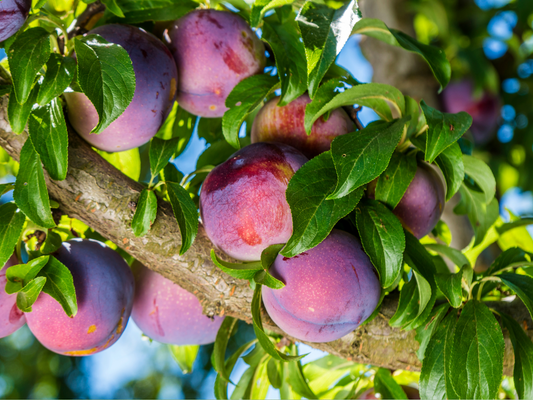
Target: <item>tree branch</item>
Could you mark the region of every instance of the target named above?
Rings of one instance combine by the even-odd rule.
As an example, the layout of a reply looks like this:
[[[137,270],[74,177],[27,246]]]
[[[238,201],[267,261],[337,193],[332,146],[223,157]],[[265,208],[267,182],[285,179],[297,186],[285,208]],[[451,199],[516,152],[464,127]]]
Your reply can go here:
[[[147,266],[193,293],[200,299],[207,315],[229,315],[251,323],[250,305],[253,293],[247,281],[237,280],[217,269],[210,259],[210,251],[213,247],[201,226],[192,248],[183,256],[178,255],[181,242],[179,229],[169,204],[159,199],[157,219],[148,234],[141,238],[135,237],[130,226],[137,201],[143,186],[127,177],[102,158],[69,127],[69,166],[67,179],[63,181],[51,181],[45,170],[45,175],[50,197],[59,203],[62,212],[82,221],[116,244]],[[406,332],[390,327],[388,321],[397,308],[397,297],[392,295],[385,298],[380,314],[370,323],[339,340],[328,343],[307,343],[311,346],[353,361],[396,369],[419,370],[421,365],[415,352],[418,348],[414,331]],[[27,135],[17,135],[12,132],[7,119],[7,96],[0,97],[0,144],[14,159],[19,160],[20,151]],[[525,321],[530,330],[533,325],[526,309],[520,304],[493,305],[514,316],[520,322]],[[505,372],[510,373],[513,361],[512,349],[506,337]],[[263,313],[265,328],[278,333],[285,334]],[[533,337],[533,331],[529,330],[529,334]],[[229,259],[221,254],[222,258]]]

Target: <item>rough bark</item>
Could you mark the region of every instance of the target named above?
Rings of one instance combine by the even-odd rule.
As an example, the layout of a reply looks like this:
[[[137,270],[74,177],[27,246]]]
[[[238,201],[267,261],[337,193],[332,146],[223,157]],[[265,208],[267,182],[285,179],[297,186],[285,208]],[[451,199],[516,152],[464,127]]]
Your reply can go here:
[[[58,202],[63,213],[82,221],[116,244],[150,268],[177,283],[196,295],[202,303],[206,314],[229,315],[245,321],[251,322],[250,308],[252,293],[247,281],[241,281],[224,274],[213,265],[209,255],[212,246],[201,226],[195,243],[184,256],[179,256],[178,252],[181,242],[179,228],[168,203],[159,200],[157,219],[148,234],[142,238],[135,237],[130,226],[137,201],[143,186],[127,177],[94,152],[88,144],[70,130],[69,137],[69,166],[67,179],[63,181],[54,181],[45,173],[47,184],[51,198]],[[419,370],[421,365],[415,353],[418,348],[413,331],[406,332],[390,327],[388,321],[395,311],[398,299],[394,296],[389,296],[384,301],[380,314],[370,323],[339,340],[328,343],[307,343],[313,347],[354,361],[396,369]],[[17,161],[27,134],[17,135],[12,132],[7,119],[7,96],[0,98],[0,145]],[[505,305],[506,311],[521,321],[525,321],[529,328],[533,325],[524,306],[517,304]],[[510,344],[506,343],[506,372],[510,373],[513,360]],[[270,320],[264,313],[265,328],[283,334]],[[533,337],[533,330],[528,333]]]

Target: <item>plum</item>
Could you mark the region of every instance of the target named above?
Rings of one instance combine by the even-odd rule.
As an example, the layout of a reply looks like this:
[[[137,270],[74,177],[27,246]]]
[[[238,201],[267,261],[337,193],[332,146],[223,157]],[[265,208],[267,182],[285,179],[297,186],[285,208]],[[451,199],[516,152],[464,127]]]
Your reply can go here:
[[[444,210],[445,200],[445,189],[444,182],[434,168],[424,162],[419,162],[415,175],[402,198],[393,211],[404,227],[416,237],[420,239],[430,233],[436,225],[440,219]],[[368,184],[368,196],[374,199],[377,179]]]
[[[326,342],[338,339],[355,329],[371,315],[378,304],[380,296],[380,283],[376,271],[357,238],[346,232],[334,229],[324,241],[314,248],[289,259],[279,254],[269,271],[273,276],[285,283],[285,287],[279,290],[263,287],[262,296],[265,308],[272,319],[284,332],[298,339],[313,342]]]
[[[500,118],[500,113],[501,103],[499,97],[485,90],[478,99],[474,95],[474,86],[472,82],[468,80],[454,82],[449,84],[442,94],[443,105],[446,112],[453,113],[464,111],[468,113],[472,116],[473,120],[470,130],[475,140],[476,144],[483,144],[489,141],[493,137]]]
[[[181,107],[193,114],[203,117],[221,117],[227,109],[225,105],[226,98],[235,86],[243,79],[262,72],[266,64],[265,49],[263,44],[242,18],[234,13],[209,9],[202,9],[193,11],[174,22],[165,34],[165,38],[177,64],[180,77],[178,88],[178,101]]]
[[[133,26],[111,24],[102,26],[90,31],[89,34],[98,34],[108,41],[122,46],[128,53],[131,58],[136,80],[136,87],[133,99],[122,115],[121,115],[99,134],[90,134],[91,130],[98,124],[98,115],[96,109],[85,94],[77,92],[66,92],[65,97],[68,108],[68,117],[73,127],[85,140],[98,149],[110,152],[125,151],[145,144],[155,135],[170,112],[176,96],[178,75],[176,66],[172,56],[164,44],[151,34]]]
[[[26,314],[28,326],[37,339],[50,350],[60,354],[72,356],[83,356],[95,354],[109,347],[118,340],[125,328],[131,312],[134,296],[134,277],[128,265],[118,253],[100,242],[87,239],[72,239],[62,244],[55,256],[72,272],[78,305],[78,313],[72,318],[68,317],[58,302],[46,293],[42,292],[33,306],[33,311]]]
[[[286,243],[292,234],[292,216],[285,194],[289,180],[300,167],[307,161],[306,157],[297,150],[287,145],[275,143],[254,143],[233,154],[228,160],[211,171],[205,180],[200,195],[200,210],[206,233],[214,245],[232,257],[244,261],[259,260],[262,251],[272,244]]]
[[[16,304],[16,294],[8,295],[5,291],[5,287],[7,282],[6,275],[6,270],[10,267],[19,264],[15,255],[13,255],[6,263],[0,273],[0,338],[8,336],[16,331],[26,323],[26,319],[23,312],[19,310]]]
[[[305,133],[304,122],[305,108],[312,100],[305,94],[285,106],[278,107],[279,97],[273,98],[263,106],[255,118],[252,128],[252,143],[270,141],[285,143],[294,147],[310,158],[330,149],[331,143],[335,137],[354,131],[356,126],[344,110],[340,108],[332,111],[327,121],[322,116],[314,123],[310,136]]]
[[[209,318],[202,313],[202,307],[199,301],[194,295],[157,273],[150,270],[140,263],[136,263],[135,268],[136,288],[132,314],[132,318],[137,325],[148,337],[159,342],[177,345],[201,345],[214,342],[219,328],[225,318],[219,317]]]
[[[28,16],[32,4],[32,0],[2,0],[0,3],[0,42],[1,42],[9,38],[19,30],[25,22]]]

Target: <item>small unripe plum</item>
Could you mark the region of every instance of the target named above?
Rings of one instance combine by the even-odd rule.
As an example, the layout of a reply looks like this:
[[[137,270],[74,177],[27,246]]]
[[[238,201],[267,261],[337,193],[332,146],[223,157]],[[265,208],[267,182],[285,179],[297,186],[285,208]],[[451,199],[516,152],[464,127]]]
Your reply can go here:
[[[135,297],[132,314],[132,318],[137,325],[148,337],[159,342],[177,345],[201,345],[214,342],[218,331],[224,319],[217,316],[210,318],[203,314],[200,302],[194,295],[157,273],[150,270],[141,264],[137,262],[135,274],[136,282]]]
[[[299,151],[287,145],[275,143],[257,143],[248,146],[233,154],[228,160],[211,171],[205,180],[200,195],[200,212],[207,235],[214,245],[232,257],[244,261],[259,260],[263,250],[274,244],[286,243],[292,234],[292,216],[285,194],[289,180],[294,174],[307,160]]]
[[[415,175],[402,198],[393,211],[404,227],[416,237],[420,239],[430,233],[437,224],[441,217],[444,210],[445,200],[445,187],[443,181],[437,172],[428,164],[424,162],[419,162]],[[368,194],[370,198],[375,198],[376,179],[368,185]]]
[[[72,272],[79,311],[73,318],[68,317],[58,302],[46,293],[42,292],[33,306],[33,311],[26,314],[28,326],[39,342],[52,351],[60,354],[72,356],[83,356],[95,354],[107,348],[116,342],[124,330],[130,316],[134,297],[134,277],[128,265],[120,255],[102,243],[92,240],[73,239],[63,243],[55,256]]]
[[[32,0],[2,0],[0,3],[0,42],[1,42],[9,38],[19,30],[25,22],[28,16],[32,4]]]
[[[500,113],[501,103],[499,97],[485,90],[478,99],[474,97],[474,86],[472,82],[467,79],[462,81],[454,82],[449,84],[442,94],[443,104],[445,111],[451,113],[457,113],[461,111],[465,111],[471,115],[473,120],[470,130],[477,144],[483,144],[489,141],[493,137],[500,118]]]
[[[420,397],[419,390],[410,386],[402,385],[401,386],[407,396],[408,399],[420,399]],[[377,400],[382,399],[382,397],[377,397],[374,388],[370,388],[359,396],[358,399]]]
[[[278,108],[279,97],[274,98],[267,102],[261,109],[254,120],[251,137],[252,143],[273,141],[287,144],[294,147],[310,158],[329,150],[333,139],[338,136],[354,131],[356,126],[344,110],[340,108],[332,111],[327,121],[322,116],[315,122],[309,135],[305,132],[304,124],[305,108],[312,100],[305,94],[284,106]]]
[[[227,109],[225,105],[226,98],[235,86],[243,79],[262,72],[265,66],[266,62],[264,45],[241,17],[231,12],[219,11],[211,9],[194,10],[173,23],[166,33],[165,38],[177,64],[180,77],[178,89],[178,101],[181,107],[193,114],[203,117],[221,117]]]
[[[23,312],[18,309],[16,302],[17,294],[8,295],[5,291],[5,287],[7,282],[6,275],[6,270],[10,267],[19,264],[14,254],[4,266],[0,273],[0,338],[8,336],[16,331],[26,323],[26,319]]]
[[[284,332],[298,339],[313,342],[326,342],[338,339],[354,330],[371,315],[378,304],[381,290],[376,271],[357,238],[350,234],[339,230],[333,230],[325,240],[313,249],[291,258],[286,258],[279,254],[269,272],[275,277],[285,283],[285,287],[279,290],[263,287],[262,296],[265,308],[272,319]]]
[[[68,108],[68,117],[73,127],[85,140],[98,149],[110,152],[125,151],[145,144],[155,135],[171,110],[176,95],[178,78],[176,66],[172,56],[164,44],[153,35],[133,26],[111,24],[99,27],[90,31],[89,34],[98,34],[109,42],[122,46],[130,56],[135,74],[136,86],[133,99],[122,115],[121,115],[99,134],[90,134],[91,130],[98,124],[99,119],[96,109],[85,94],[77,92],[66,92],[65,97]]]

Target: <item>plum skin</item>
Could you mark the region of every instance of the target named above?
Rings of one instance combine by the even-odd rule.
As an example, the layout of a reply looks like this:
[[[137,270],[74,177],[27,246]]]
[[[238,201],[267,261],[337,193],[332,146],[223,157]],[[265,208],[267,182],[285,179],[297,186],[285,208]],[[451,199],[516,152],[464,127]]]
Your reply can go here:
[[[248,146],[233,154],[228,160],[211,171],[205,180],[200,195],[200,212],[207,235],[214,245],[232,257],[244,261],[259,260],[262,251],[272,244],[286,243],[292,234],[292,217],[285,195],[289,180],[294,174],[307,160],[299,151],[287,145],[275,143],[257,143]]]
[[[263,44],[243,19],[234,13],[209,9],[193,11],[174,22],[165,34],[165,39],[176,61],[180,78],[177,100],[181,107],[195,115],[211,118],[222,117],[227,108],[225,104],[226,99],[234,87],[243,79],[262,72],[266,64],[265,49]]]
[[[493,137],[500,118],[500,114],[501,102],[498,96],[487,91],[484,91],[479,99],[474,98],[474,84],[469,80],[463,80],[450,83],[442,94],[442,98],[444,109],[450,113],[457,113],[463,111],[467,112],[472,116],[473,120],[470,130],[475,140],[476,144],[485,144]]]
[[[72,356],[83,356],[95,354],[109,347],[118,340],[125,328],[131,312],[134,296],[134,277],[128,265],[120,255],[102,243],[88,239],[73,239],[63,243],[55,256],[72,272],[78,304],[78,312],[75,317],[69,318],[57,301],[43,291],[33,306],[33,311],[26,314],[28,326],[39,342],[50,350],[60,354]]]
[[[136,289],[132,313],[133,320],[145,335],[158,342],[176,345],[202,345],[214,342],[219,328],[225,318],[217,316],[210,318],[203,314],[200,302],[194,295],[157,273],[150,270],[140,263],[136,263],[135,268]]]
[[[2,30],[0,32],[0,42],[1,42],[9,38],[19,30],[25,22],[28,16],[32,4],[32,0],[2,0],[0,3],[0,26],[2,26]]]
[[[8,295],[5,291],[5,287],[7,282],[6,275],[6,270],[10,267],[19,264],[19,263],[15,255],[12,255],[8,260],[0,272],[0,338],[8,336],[16,331],[26,323],[26,319],[23,312],[18,309],[16,302],[17,294]]]
[[[338,339],[354,330],[371,315],[378,304],[381,292],[380,283],[375,270],[368,257],[364,252],[358,239],[346,232],[334,229],[324,241],[314,248],[289,259],[279,254],[269,272],[275,277],[285,283],[285,287],[279,290],[263,287],[262,292],[263,303],[272,320],[284,331],[297,339],[313,342],[328,342]]]
[[[269,100],[261,109],[254,120],[251,137],[253,143],[257,142],[272,141],[284,143],[292,146],[301,151],[306,157],[311,158],[330,149],[331,143],[337,136],[346,134],[355,130],[355,125],[344,110],[340,108],[332,111],[327,121],[321,116],[313,125],[310,136],[306,133],[304,125],[305,108],[311,101],[308,94],[304,94],[285,106],[279,107],[279,97]]]
[[[124,151],[141,146],[149,141],[157,132],[168,115],[171,109],[176,96],[178,76],[176,66],[172,56],[164,44],[154,36],[136,27],[112,24],[99,27],[92,30],[88,34],[98,34],[109,42],[122,46],[130,56],[135,74],[136,86],[133,99],[122,115],[121,115],[99,134],[90,134],[91,130],[98,124],[99,117],[95,108],[85,94],[77,92],[68,92],[64,94],[67,103],[69,120],[73,127],[85,140],[98,149],[110,152]]]

